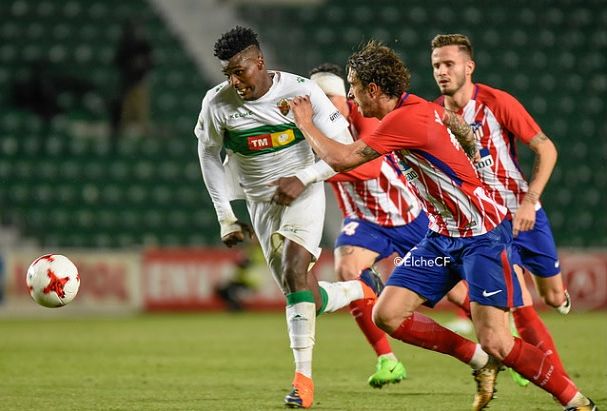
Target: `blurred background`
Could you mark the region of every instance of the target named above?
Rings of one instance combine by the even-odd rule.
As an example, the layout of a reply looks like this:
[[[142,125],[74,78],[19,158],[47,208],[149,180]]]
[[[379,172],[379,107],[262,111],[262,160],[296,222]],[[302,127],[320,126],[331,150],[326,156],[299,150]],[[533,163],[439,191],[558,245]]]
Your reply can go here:
[[[62,253],[76,261],[83,279],[81,293],[69,310],[214,309],[226,307],[216,291],[238,274],[248,250],[220,250],[219,230],[214,211],[202,181],[193,129],[205,91],[224,80],[211,48],[217,38],[238,23],[257,30],[270,67],[306,75],[311,68],[326,61],[344,66],[347,58],[362,42],[375,38],[396,49],[412,71],[412,92],[431,100],[438,95],[430,65],[430,40],[438,33],[460,32],[469,36],[475,47],[476,81],[507,90],[524,104],[559,150],[559,162],[542,199],[561,251],[563,272],[579,309],[607,308],[607,218],[606,214],[607,110],[607,4],[603,0],[534,2],[472,1],[392,1],[330,0],[326,1],[96,0],[0,0],[0,194],[1,310],[12,314],[31,306],[24,281],[26,268],[36,256],[47,252]],[[268,276],[262,276],[244,294],[246,308],[282,307],[282,297]],[[332,279],[331,258],[332,238],[341,216],[331,209],[319,276]],[[519,147],[523,169],[530,172],[532,159],[529,149]]]

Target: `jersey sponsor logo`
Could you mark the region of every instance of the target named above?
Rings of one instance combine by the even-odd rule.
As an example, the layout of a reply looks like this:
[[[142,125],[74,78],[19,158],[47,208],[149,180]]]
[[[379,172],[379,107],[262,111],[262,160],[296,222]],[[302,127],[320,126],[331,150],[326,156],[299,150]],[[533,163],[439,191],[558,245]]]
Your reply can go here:
[[[479,170],[483,168],[493,166],[494,164],[493,158],[488,148],[483,148],[479,150],[480,158],[476,163],[475,161],[475,167],[478,171]]]
[[[405,177],[408,183],[414,180],[419,178],[419,176],[415,170],[410,167],[410,166],[400,159],[398,159],[398,166],[400,170]]]
[[[332,123],[333,122],[341,116],[341,113],[338,111],[336,111],[330,115],[329,119]]]
[[[237,119],[247,117],[253,115],[253,112],[249,110],[250,111],[242,112],[238,112],[230,114],[229,117],[231,119]]]
[[[503,291],[503,290],[500,289],[495,291],[489,292],[487,290],[483,290],[482,294],[484,298],[485,297],[490,297],[499,293]]]
[[[283,131],[267,134],[252,136],[247,137],[247,141],[249,150],[253,151],[264,150],[264,149],[280,147],[289,144],[295,140],[295,135],[292,129],[288,129]]]
[[[277,104],[277,106],[282,115],[285,116],[289,113],[290,109],[289,103],[287,99],[283,98]]]

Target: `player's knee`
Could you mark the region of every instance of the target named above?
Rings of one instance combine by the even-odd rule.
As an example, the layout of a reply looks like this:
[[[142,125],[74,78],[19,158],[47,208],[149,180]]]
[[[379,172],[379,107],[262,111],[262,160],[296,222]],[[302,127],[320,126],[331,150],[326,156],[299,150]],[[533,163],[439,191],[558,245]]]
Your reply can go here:
[[[360,274],[360,270],[356,267],[352,265],[344,264],[339,264],[336,268],[337,277],[342,281],[354,280],[358,278]]]
[[[395,312],[391,310],[376,306],[373,311],[373,321],[377,327],[390,334],[400,326],[405,319],[413,313],[406,313],[404,314]]]
[[[543,291],[542,296],[543,301],[548,305],[555,308],[560,306],[564,303],[566,298],[563,290],[552,289],[548,289]]]
[[[508,339],[502,337],[500,333],[490,331],[484,332],[481,331],[479,334],[479,343],[483,351],[501,361],[507,356],[511,348],[508,343]]]

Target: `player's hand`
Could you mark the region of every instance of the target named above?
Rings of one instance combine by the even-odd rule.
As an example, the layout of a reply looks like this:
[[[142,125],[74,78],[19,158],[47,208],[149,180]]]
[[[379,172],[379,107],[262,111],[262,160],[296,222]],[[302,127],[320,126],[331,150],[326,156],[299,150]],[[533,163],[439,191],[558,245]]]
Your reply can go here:
[[[523,201],[514,216],[513,221],[513,234],[515,237],[521,232],[529,231],[534,228],[536,217],[535,204],[531,202],[527,201]]]
[[[276,190],[271,201],[276,204],[288,206],[305,190],[305,186],[301,180],[293,175],[289,177],[282,177],[270,183],[271,186],[276,186]]]
[[[479,163],[481,159],[480,151],[478,150],[476,150],[473,155],[472,160],[474,164]]]
[[[222,241],[226,246],[230,248],[239,243],[244,241],[246,236],[252,238],[254,234],[251,226],[245,223],[241,222],[235,222],[240,228],[240,230],[229,233],[222,237]]]
[[[310,101],[309,96],[296,96],[288,102],[293,113],[296,125],[301,129],[305,129],[307,125],[312,124],[312,119],[314,114],[312,105]]]

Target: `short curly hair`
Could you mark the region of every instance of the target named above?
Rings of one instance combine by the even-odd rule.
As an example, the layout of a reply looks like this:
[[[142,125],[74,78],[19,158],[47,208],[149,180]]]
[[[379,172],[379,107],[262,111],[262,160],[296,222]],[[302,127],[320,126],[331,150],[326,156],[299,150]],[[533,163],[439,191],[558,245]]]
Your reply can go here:
[[[347,67],[354,72],[365,88],[371,83],[377,84],[384,93],[389,96],[398,98],[409,89],[410,81],[410,73],[407,67],[398,56],[395,51],[379,42],[372,40],[348,58]]]
[[[318,73],[330,73],[339,76],[339,77],[343,77],[343,69],[339,66],[337,64],[329,63],[323,63],[313,68],[309,71],[309,76],[311,76]]]
[[[237,26],[225,33],[217,40],[214,46],[214,56],[221,60],[228,60],[248,47],[253,46],[259,47],[258,36],[256,32],[251,29],[240,26]]]

